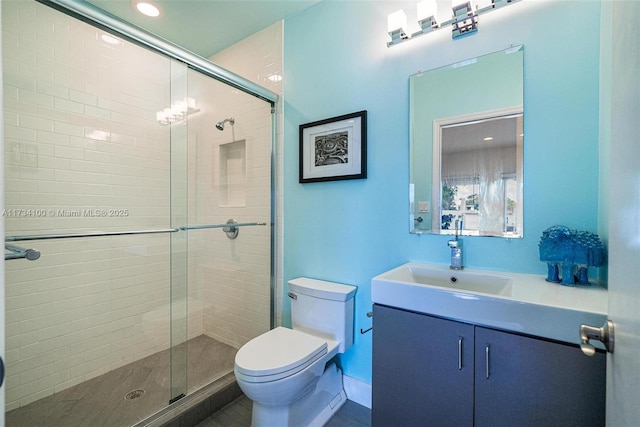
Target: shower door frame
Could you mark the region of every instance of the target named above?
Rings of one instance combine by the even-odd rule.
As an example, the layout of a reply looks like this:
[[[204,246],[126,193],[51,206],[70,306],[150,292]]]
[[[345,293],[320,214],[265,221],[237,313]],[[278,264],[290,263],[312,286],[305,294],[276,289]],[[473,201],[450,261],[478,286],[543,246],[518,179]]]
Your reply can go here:
[[[74,0],[35,0],[39,2],[109,32],[168,57],[181,61],[192,69],[229,85],[244,92],[262,99],[270,103],[274,107],[280,97],[275,93],[247,79],[221,67],[202,57],[166,40],[160,38],[145,30],[111,15],[91,4]]]

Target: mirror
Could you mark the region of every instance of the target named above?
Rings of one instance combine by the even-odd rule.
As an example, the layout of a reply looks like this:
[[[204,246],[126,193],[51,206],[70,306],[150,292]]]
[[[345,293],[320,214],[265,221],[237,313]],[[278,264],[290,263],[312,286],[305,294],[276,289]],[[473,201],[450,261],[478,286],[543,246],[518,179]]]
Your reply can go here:
[[[418,234],[453,234],[515,238],[523,238],[523,45],[410,76],[411,159],[410,164],[410,232]]]

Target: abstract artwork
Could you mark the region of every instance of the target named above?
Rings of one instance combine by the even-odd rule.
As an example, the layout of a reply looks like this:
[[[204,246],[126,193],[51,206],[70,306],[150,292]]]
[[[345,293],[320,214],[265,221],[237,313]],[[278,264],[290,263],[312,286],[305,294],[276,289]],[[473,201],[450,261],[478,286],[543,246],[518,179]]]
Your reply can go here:
[[[324,166],[337,164],[348,163],[348,154],[349,150],[348,141],[348,132],[338,132],[327,135],[315,137],[315,166]]]
[[[299,182],[303,183],[366,178],[366,111],[358,112],[300,125],[300,153]]]

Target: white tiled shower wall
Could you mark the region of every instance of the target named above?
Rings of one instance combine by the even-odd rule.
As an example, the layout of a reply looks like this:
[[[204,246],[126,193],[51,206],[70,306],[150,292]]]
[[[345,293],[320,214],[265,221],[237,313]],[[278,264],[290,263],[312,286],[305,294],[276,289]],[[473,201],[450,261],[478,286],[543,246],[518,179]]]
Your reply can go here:
[[[90,230],[166,228],[170,226],[170,129],[157,123],[155,113],[170,105],[170,61],[127,43],[111,45],[100,39],[102,32],[34,2],[4,1],[2,13],[4,78],[7,235],[55,233]],[[6,280],[7,376],[7,411],[16,408],[163,349],[169,347],[170,249],[169,234],[28,242],[18,244],[39,249],[43,255],[37,262],[15,261],[7,264]],[[188,93],[195,98],[201,111],[188,119],[188,224],[225,222],[229,217],[241,222],[269,221],[269,174],[270,108],[262,101],[191,72]],[[205,333],[237,346],[269,327],[269,226],[242,228],[238,239],[231,241],[219,230],[189,232],[188,337]],[[247,145],[246,206],[220,208],[218,200],[220,178],[217,145],[241,139]],[[219,133],[214,123],[233,115],[237,124]],[[107,209],[107,217],[90,216]]]
[[[284,123],[283,80],[283,39],[284,23],[280,21],[209,58],[214,62],[255,83],[267,88],[281,97],[281,101],[276,104],[275,139],[274,149],[275,167],[275,186],[274,191],[276,232],[275,237],[275,270],[274,274],[276,286],[275,305],[276,325],[282,324],[283,272],[283,253],[282,248],[284,223],[283,212],[283,152],[284,142],[283,129]]]

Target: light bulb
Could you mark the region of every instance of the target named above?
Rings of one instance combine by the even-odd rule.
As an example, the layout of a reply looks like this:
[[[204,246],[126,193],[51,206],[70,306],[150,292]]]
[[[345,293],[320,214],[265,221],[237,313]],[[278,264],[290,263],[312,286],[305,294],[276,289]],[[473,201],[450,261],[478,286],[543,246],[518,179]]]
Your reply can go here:
[[[388,16],[388,31],[389,33],[400,30],[404,30],[407,26],[407,16],[403,10],[399,10],[389,15]]]

